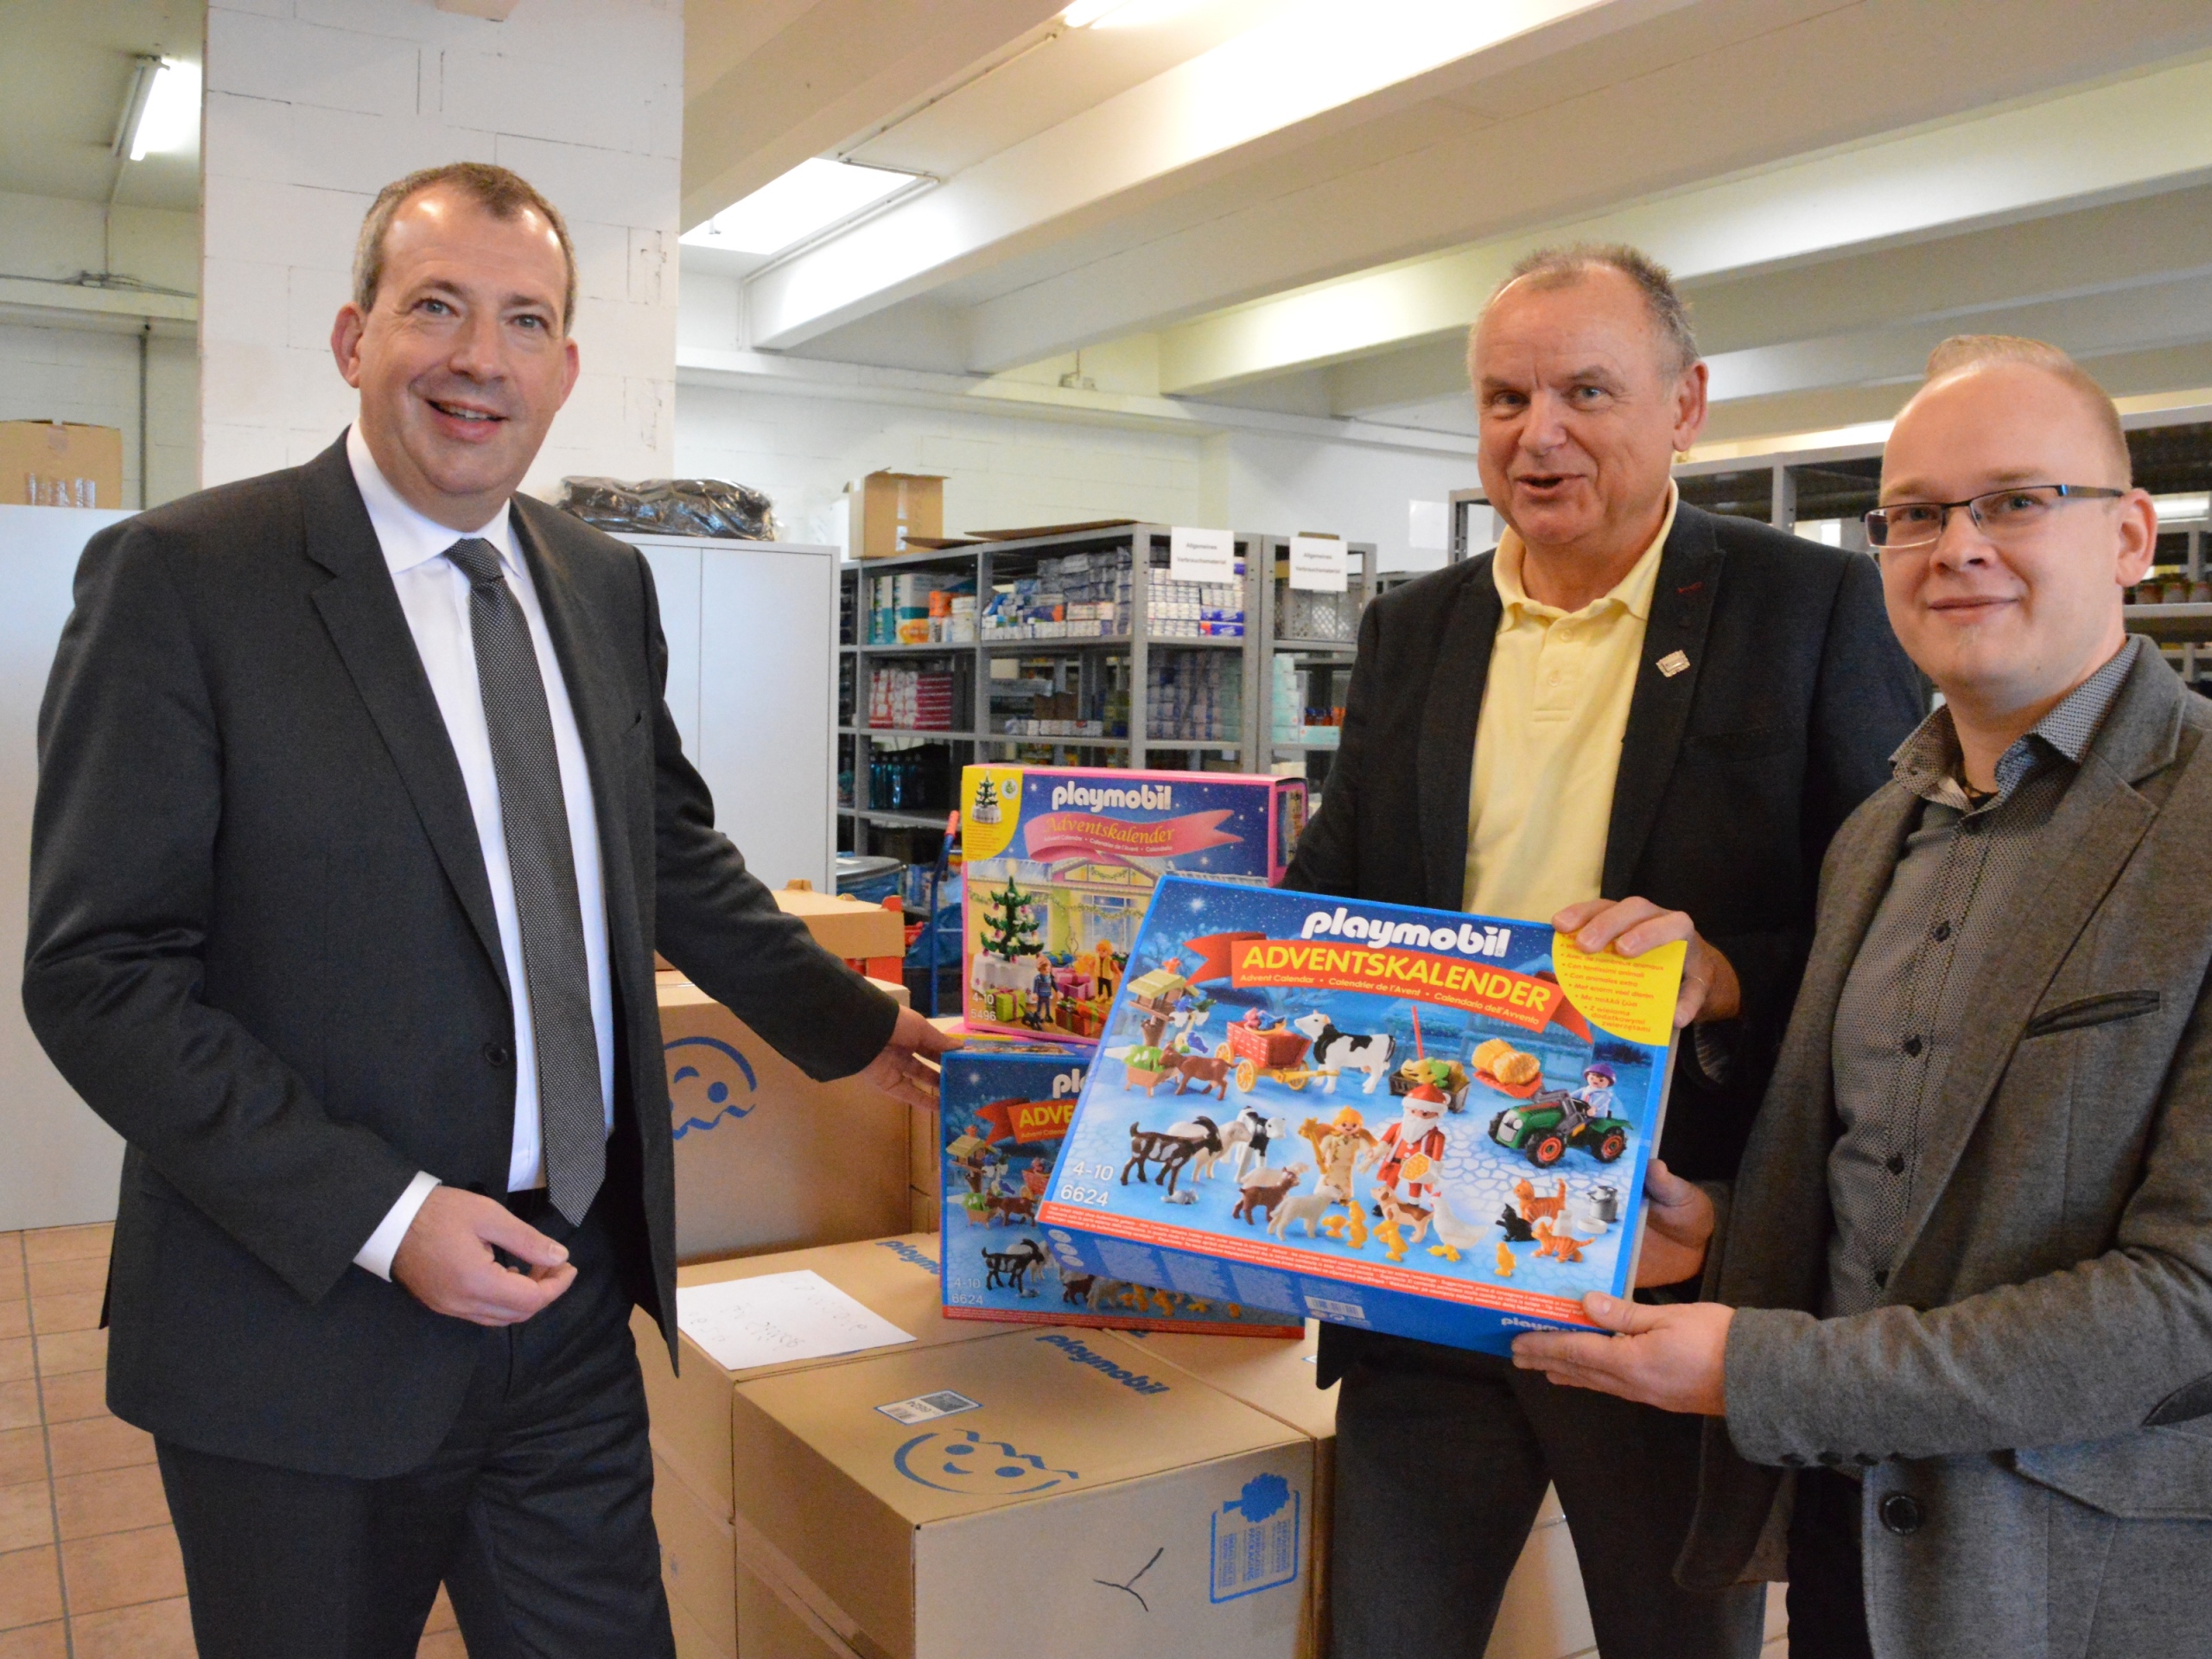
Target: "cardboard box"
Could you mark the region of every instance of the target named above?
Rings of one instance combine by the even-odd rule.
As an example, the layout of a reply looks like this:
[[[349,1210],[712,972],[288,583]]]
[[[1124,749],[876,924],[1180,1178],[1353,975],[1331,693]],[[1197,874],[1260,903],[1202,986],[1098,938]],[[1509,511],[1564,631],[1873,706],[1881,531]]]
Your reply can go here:
[[[936,1236],[910,1233],[823,1248],[696,1264],[678,1269],[678,1288],[793,1271],[811,1271],[912,1337],[918,1348],[985,1339],[1015,1329],[1010,1325],[948,1321],[942,1316]],[[641,1310],[632,1315],[656,1452],[676,1466],[707,1505],[726,1522],[732,1511],[731,1392],[737,1384],[756,1378],[847,1363],[864,1356],[852,1355],[732,1371],[721,1366],[688,1336],[680,1336],[682,1374],[672,1372],[660,1331]]]
[[[1039,1215],[1059,1268],[1291,1311],[1408,1337],[1503,1353],[1518,1330],[1590,1325],[1580,1299],[1592,1289],[1624,1296],[1633,1283],[1644,1173],[1662,1124],[1683,945],[1666,945],[1636,958],[1584,953],[1546,924],[1414,909],[1167,876],[1153,899]],[[1209,1058],[1232,1121],[1198,1123],[1187,1096],[1156,1097],[1173,1056],[1165,1035],[1203,995],[1221,1012],[1223,1039]],[[1231,1180],[1207,1179],[1205,1166],[1236,1148]],[[1269,1145],[1255,1165],[1242,1159],[1264,1129]]]
[[[918,1351],[894,1351],[833,1368],[739,1384],[734,1391],[734,1550],[741,1565],[808,1610],[852,1651],[878,1659],[1128,1659],[1135,1655],[1206,1656],[1206,1659],[1294,1659],[1306,1620],[1313,1493],[1311,1440],[1281,1423],[1147,1357],[1110,1332],[1036,1330]]]
[[[868,475],[850,492],[850,556],[860,559],[887,557],[915,550],[909,538],[920,537],[935,543],[943,537],[943,475],[903,474],[882,470]]]
[[[122,434],[110,427],[56,422],[0,421],[0,505],[118,509],[124,505]]]
[[[1306,817],[1305,781],[1261,775],[990,766],[964,768],[961,797],[964,863],[963,968],[967,1023],[970,1027],[1095,1042],[1120,982],[1140,921],[1162,871],[1199,871],[1212,879],[1262,887],[1279,883]]]
[[[664,976],[657,986],[674,1139],[678,1259],[692,1261],[866,1239],[902,1232],[909,1224],[908,1118],[905,1107],[855,1077],[817,1084],[760,1039],[738,1017],[677,976]]]
[[[817,941],[835,955],[850,961],[887,957],[902,961],[906,950],[903,914],[883,906],[841,895],[788,887],[774,893],[779,906],[785,913],[802,918]]]
[[[710,1499],[696,1491],[657,1448],[654,1454],[653,1517],[660,1550],[663,1580],[677,1631],[679,1659],[691,1659],[686,1647],[702,1649],[702,1659],[734,1659],[739,1649],[739,1616],[731,1526],[727,1516],[715,1515]]]
[[[941,1224],[941,1204],[937,1193],[910,1188],[910,1211],[912,1231],[937,1234]]]
[[[1060,1268],[1036,1217],[1090,1058],[1090,1050],[1036,1044],[964,1047],[944,1057],[941,1083],[941,1151],[930,1177],[941,1196],[944,1300],[947,1315],[1122,1329],[1191,1330],[1275,1339],[1297,1336],[1299,1321],[1229,1300],[1131,1284],[1109,1275]]]

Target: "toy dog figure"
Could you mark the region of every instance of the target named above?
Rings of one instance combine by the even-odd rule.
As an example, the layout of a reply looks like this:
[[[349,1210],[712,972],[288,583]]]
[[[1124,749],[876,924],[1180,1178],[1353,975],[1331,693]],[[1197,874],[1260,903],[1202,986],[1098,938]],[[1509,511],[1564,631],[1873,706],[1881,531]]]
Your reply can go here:
[[[1306,1224],[1309,1238],[1314,1236],[1317,1224],[1332,1207],[1344,1201],[1346,1195],[1342,1190],[1323,1183],[1313,1192],[1287,1195],[1276,1206],[1267,1230],[1274,1236],[1287,1239],[1287,1228],[1300,1220]]]
[[[1386,1224],[1399,1231],[1407,1243],[1417,1243],[1425,1236],[1432,1218],[1432,1211],[1401,1202],[1386,1189],[1378,1189],[1378,1198],[1386,1215]]]
[[[1232,1063],[1228,1058],[1206,1057],[1193,1053],[1169,1051],[1170,1058],[1174,1060],[1179,1077],[1175,1093],[1180,1096],[1195,1077],[1198,1081],[1203,1093],[1207,1087],[1213,1089],[1218,1099],[1224,1101]]]
[[[1388,1033],[1363,1034],[1339,1032],[1326,1014],[1317,1010],[1292,1021],[1292,1027],[1312,1040],[1313,1064],[1325,1077],[1325,1090],[1333,1093],[1339,1073],[1347,1069],[1366,1073],[1363,1092],[1372,1095],[1392,1069],[1396,1050],[1396,1039]]]
[[[1262,1167],[1244,1179],[1238,1204],[1232,1211],[1232,1218],[1252,1223],[1262,1210],[1266,1211],[1270,1224],[1276,1210],[1308,1171],[1302,1162],[1278,1170]]]
[[[1130,1126],[1132,1155],[1122,1171],[1121,1183],[1126,1185],[1133,1170],[1141,1183],[1147,1182],[1147,1164],[1154,1163],[1172,1199],[1181,1172],[1203,1150],[1218,1155],[1223,1147],[1218,1128],[1211,1119],[1201,1116],[1188,1122],[1173,1125],[1165,1131],[1147,1131],[1135,1122]]]
[[[1046,1255],[1035,1239],[1023,1239],[1011,1250],[1004,1252],[982,1251],[987,1271],[986,1287],[1011,1288],[1021,1298],[1033,1297],[1038,1294],[1027,1284],[1027,1275],[1044,1263]]]

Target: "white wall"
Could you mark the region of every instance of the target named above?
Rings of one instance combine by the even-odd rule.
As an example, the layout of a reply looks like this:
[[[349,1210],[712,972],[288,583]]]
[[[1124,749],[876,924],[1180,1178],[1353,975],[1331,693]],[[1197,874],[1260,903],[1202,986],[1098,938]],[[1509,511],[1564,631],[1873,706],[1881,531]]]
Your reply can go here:
[[[416,168],[454,160],[492,161],[519,171],[563,210],[576,246],[582,290],[574,331],[582,348],[583,375],[524,486],[551,496],[563,474],[667,474],[671,464],[683,33],[680,0],[527,0],[505,24],[441,12],[423,0],[210,0],[206,70],[201,475],[210,484],[303,461],[327,446],[353,415],[355,400],[330,363],[327,338],[346,290],[356,233],[378,188]]]
[[[57,420],[118,428],[122,432],[124,475],[122,505],[135,507],[162,502],[197,487],[198,351],[188,325],[159,325],[147,348],[148,438],[152,457],[149,494],[141,498],[139,443],[139,342],[135,331],[0,321],[0,420]]]
[[[1201,437],[1065,423],[1012,415],[937,410],[884,403],[685,385],[677,391],[676,471],[679,476],[727,477],[763,490],[771,495],[787,540],[846,545],[848,520],[844,486],[873,470],[944,474],[947,533],[1126,517],[1171,523],[1204,523]]]
[[[1208,440],[1205,460],[1207,521],[1276,533],[1322,532],[1376,543],[1379,571],[1420,571],[1440,568],[1447,557],[1444,550],[1415,549],[1409,543],[1410,505],[1415,499],[1442,502],[1452,490],[1480,487],[1474,458],[1302,438],[1231,432]]]

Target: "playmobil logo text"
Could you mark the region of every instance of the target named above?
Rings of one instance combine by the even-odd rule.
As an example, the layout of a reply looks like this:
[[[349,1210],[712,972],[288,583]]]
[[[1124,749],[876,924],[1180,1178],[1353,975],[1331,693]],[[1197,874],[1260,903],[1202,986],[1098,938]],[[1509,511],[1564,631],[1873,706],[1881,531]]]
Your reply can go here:
[[[899,1239],[878,1241],[879,1246],[890,1251],[900,1260],[935,1275],[939,1272],[939,1263],[925,1253]]]
[[[1510,945],[1510,930],[1503,926],[1466,924],[1433,927],[1416,922],[1374,919],[1350,912],[1341,905],[1333,911],[1308,912],[1299,936],[1304,940],[1326,936],[1363,940],[1377,948],[1402,945],[1434,950],[1453,950],[1467,955],[1503,957]]]
[[[1083,1082],[1083,1072],[1079,1070],[1057,1074],[1052,1080],[1051,1090],[1052,1096],[1056,1099],[1079,1094]]]
[[[1170,1392],[1169,1385],[1154,1381],[1150,1377],[1128,1370],[1072,1338],[1056,1333],[1038,1338],[1039,1342],[1058,1348],[1073,1362],[1096,1370],[1140,1395],[1151,1395]]]
[[[1049,806],[1056,810],[1066,806],[1091,810],[1118,809],[1173,810],[1173,787],[1166,785],[1103,787],[1081,784],[1063,783],[1053,786]]]

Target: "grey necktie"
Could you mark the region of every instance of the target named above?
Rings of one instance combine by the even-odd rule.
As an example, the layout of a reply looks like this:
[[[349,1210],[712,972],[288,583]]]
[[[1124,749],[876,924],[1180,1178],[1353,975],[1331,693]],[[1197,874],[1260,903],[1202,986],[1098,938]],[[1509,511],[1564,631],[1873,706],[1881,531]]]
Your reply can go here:
[[[571,1224],[582,1222],[604,1179],[605,1121],[586,952],[573,852],[548,700],[526,618],[504,576],[498,550],[483,538],[464,538],[444,555],[471,582],[470,617],[481,698],[492,750],[520,931],[535,1041],[542,1140],[551,1203]]]

